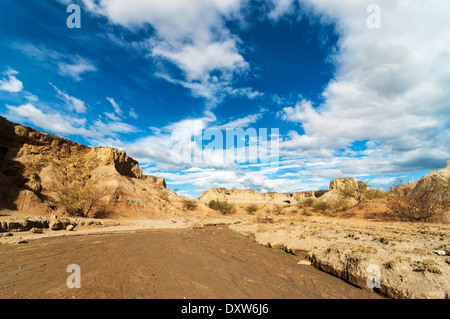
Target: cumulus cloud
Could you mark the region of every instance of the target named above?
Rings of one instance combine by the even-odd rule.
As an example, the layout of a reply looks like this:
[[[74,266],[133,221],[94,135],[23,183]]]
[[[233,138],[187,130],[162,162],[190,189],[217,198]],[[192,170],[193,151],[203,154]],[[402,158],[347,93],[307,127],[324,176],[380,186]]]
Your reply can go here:
[[[105,16],[113,23],[133,30],[151,25],[156,33],[150,38],[144,41],[139,47],[143,48],[148,51],[148,56],[163,63],[168,62],[178,67],[183,75],[174,78],[173,74],[168,74],[163,67],[157,73],[162,78],[190,89],[197,96],[212,99],[231,83],[234,75],[244,72],[248,69],[248,64],[239,52],[239,39],[231,33],[225,25],[226,20],[239,16],[242,0],[194,0],[190,1],[178,0],[161,1],[155,0],[144,1],[134,0],[125,2],[118,0],[103,1],[83,0],[86,9],[95,14]]]
[[[18,72],[17,71],[10,69],[9,69],[3,74],[8,78],[0,79],[0,90],[9,92],[13,93],[17,93],[23,90],[23,83],[14,76],[18,74]]]
[[[365,155],[351,162],[360,161],[368,166],[365,171],[379,172],[383,170],[416,170],[426,167],[430,169],[441,167],[450,156],[448,145],[450,118],[450,70],[448,62],[450,51],[447,44],[450,38],[450,26],[447,22],[450,14],[450,5],[448,1],[435,0],[431,3],[418,1],[376,1],[381,9],[381,29],[368,29],[367,22],[368,14],[366,10],[371,1],[360,1],[302,0],[301,4],[306,4],[323,22],[334,23],[340,38],[333,60],[337,67],[335,75],[323,92],[324,102],[320,105],[314,105],[309,101],[302,100],[294,106],[284,108],[280,115],[283,120],[300,123],[301,130],[291,132],[282,145],[288,154],[309,157],[322,156],[331,158],[339,154],[340,149],[347,149],[354,141],[371,140]]]

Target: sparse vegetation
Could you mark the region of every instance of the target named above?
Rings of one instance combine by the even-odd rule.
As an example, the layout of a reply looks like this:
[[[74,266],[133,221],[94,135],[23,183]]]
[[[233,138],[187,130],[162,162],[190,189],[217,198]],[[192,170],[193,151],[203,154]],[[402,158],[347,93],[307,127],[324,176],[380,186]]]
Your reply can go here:
[[[365,192],[364,197],[365,201],[366,200],[380,199],[386,197],[386,195],[383,191],[379,190],[372,189]]]
[[[183,207],[184,209],[189,211],[193,211],[198,207],[198,203],[196,201],[192,200],[184,199],[183,202]]]
[[[224,215],[229,215],[234,213],[235,212],[235,208],[233,204],[229,203],[226,201],[221,201],[218,199],[216,200],[211,200],[208,205],[210,208],[218,211]]]
[[[353,198],[357,201],[358,205],[366,199],[365,195],[370,191],[368,186],[365,182],[359,181],[358,181],[356,187],[351,187],[343,189],[340,190],[340,194],[344,199],[348,199]]]
[[[281,213],[284,208],[283,206],[276,204],[275,205],[274,203],[272,212],[277,215],[281,214]]]
[[[315,211],[319,211],[323,212],[329,208],[329,204],[328,203],[323,201],[318,201],[320,202],[316,202],[313,207]]]
[[[99,194],[83,188],[74,186],[75,187],[63,187],[58,191],[57,196],[57,206],[63,209],[65,214],[71,217],[75,216],[82,217],[86,217],[96,202],[100,199],[101,195]]]
[[[112,212],[107,210],[103,207],[93,212],[92,217],[92,218],[99,219],[103,219],[110,218],[112,214]]]
[[[309,198],[305,199],[301,202],[300,202],[298,206],[300,207],[298,208],[307,207],[313,207],[314,203],[314,199],[312,198]]]
[[[340,212],[345,211],[348,207],[348,199],[342,196],[338,195],[337,197],[331,199],[328,203],[328,206],[324,208],[327,209],[328,209],[332,212],[330,213],[336,214]]]
[[[258,211],[259,207],[255,204],[251,204],[249,205],[244,208],[247,212],[248,214],[252,215],[256,213]]]
[[[413,222],[421,221],[428,222],[435,221],[442,222],[446,222],[445,214],[450,208],[450,181],[443,181],[434,179],[417,185],[413,188],[406,185],[400,180],[398,185],[391,188],[388,198],[388,206],[396,216],[397,216],[401,219]]]
[[[426,272],[424,271],[429,272],[435,274],[441,275],[443,273],[442,272],[437,266],[437,262],[431,259],[427,259],[422,262],[418,262],[416,265],[417,267],[413,270],[415,271]]]

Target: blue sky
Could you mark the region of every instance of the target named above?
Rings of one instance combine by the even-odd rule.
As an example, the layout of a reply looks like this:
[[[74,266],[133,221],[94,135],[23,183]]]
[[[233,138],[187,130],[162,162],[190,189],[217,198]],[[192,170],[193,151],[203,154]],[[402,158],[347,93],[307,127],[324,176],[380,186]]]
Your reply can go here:
[[[329,182],[338,177],[353,177],[368,182],[371,186],[388,188],[397,178],[417,179],[427,172],[443,168],[450,159],[450,46],[450,2],[443,0],[420,1],[410,0],[391,1],[273,0],[146,0],[81,0],[77,1],[55,0],[35,1],[4,1],[0,15],[0,114],[10,120],[92,146],[109,146],[122,149],[139,161],[145,173],[165,177],[169,188],[194,197],[211,187],[220,187],[285,192],[328,188]],[[68,28],[66,7],[72,3],[79,4],[81,11],[81,28]],[[256,134],[227,146],[226,132],[239,128]],[[368,7],[375,2],[380,10],[379,28],[369,28],[367,21],[374,17]],[[199,157],[180,160],[179,149],[191,151]],[[224,138],[206,138],[208,133],[221,132]],[[263,156],[270,142],[277,151]],[[252,159],[238,157],[246,152]]]

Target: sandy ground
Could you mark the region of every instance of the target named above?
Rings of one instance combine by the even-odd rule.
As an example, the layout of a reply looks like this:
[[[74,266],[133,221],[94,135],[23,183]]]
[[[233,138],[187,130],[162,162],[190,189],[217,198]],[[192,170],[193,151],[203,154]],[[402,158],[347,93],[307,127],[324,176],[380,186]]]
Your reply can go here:
[[[162,222],[155,227],[153,222],[141,222],[141,228],[154,227],[154,230],[127,229],[116,226],[115,233],[109,233],[110,229],[100,228],[94,233],[90,230],[79,230],[76,237],[74,232],[57,231],[58,237],[33,240],[29,237],[27,243],[16,245],[0,245],[0,298],[190,298],[215,298],[219,299],[240,298],[290,298],[380,298],[375,293],[357,288],[335,277],[307,265],[298,264],[299,258],[260,245],[249,239],[230,230],[227,225],[204,227],[199,223],[189,224],[189,229],[175,226],[171,229],[156,229],[167,224],[179,224],[170,221]],[[68,289],[67,278],[72,274],[66,271],[69,264],[78,264],[81,272],[80,288]]]

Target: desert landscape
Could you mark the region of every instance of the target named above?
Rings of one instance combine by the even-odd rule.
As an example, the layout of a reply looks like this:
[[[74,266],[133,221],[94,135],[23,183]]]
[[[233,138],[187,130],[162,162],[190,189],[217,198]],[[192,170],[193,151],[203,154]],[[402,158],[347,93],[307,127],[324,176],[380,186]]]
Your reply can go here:
[[[336,176],[327,190],[315,190],[293,193],[261,193],[251,190],[216,188],[206,190],[197,198],[189,198],[168,189],[163,178],[145,175],[136,160],[118,149],[89,147],[15,123],[0,117],[0,298],[271,298],[275,299],[320,298],[343,298],[448,299],[450,295],[450,243],[449,238],[450,166],[423,176],[420,180],[393,186],[387,193],[352,178]],[[81,269],[81,289],[69,289],[66,284],[68,264],[78,264]]]

